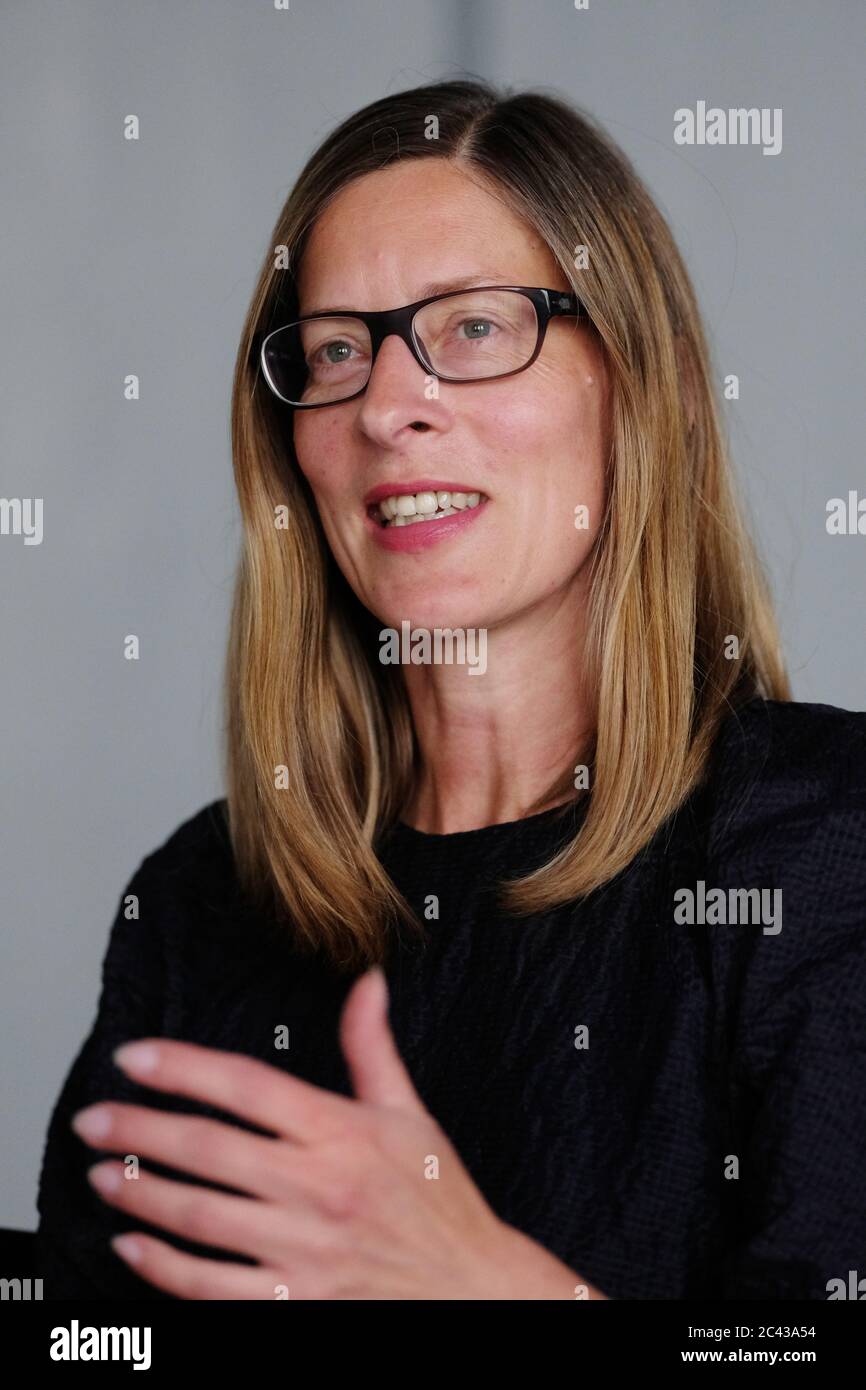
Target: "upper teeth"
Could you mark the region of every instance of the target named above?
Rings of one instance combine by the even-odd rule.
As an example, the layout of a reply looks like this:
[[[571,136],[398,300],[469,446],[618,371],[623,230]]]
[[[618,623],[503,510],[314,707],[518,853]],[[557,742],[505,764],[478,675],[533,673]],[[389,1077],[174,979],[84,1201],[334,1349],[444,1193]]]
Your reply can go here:
[[[385,523],[398,526],[453,513],[460,510],[477,507],[483,495],[479,492],[468,493],[441,491],[425,491],[414,494],[395,494],[380,500],[378,508],[379,515]]]

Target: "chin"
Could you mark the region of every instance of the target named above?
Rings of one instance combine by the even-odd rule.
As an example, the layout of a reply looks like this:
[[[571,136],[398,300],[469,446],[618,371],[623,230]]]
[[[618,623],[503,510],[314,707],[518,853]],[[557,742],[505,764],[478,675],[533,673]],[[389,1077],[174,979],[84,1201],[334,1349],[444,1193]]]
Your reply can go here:
[[[482,626],[477,616],[480,610],[480,604],[467,604],[465,594],[461,596],[455,595],[452,602],[443,594],[436,595],[435,602],[430,602],[429,596],[407,595],[405,602],[389,602],[387,616],[379,619],[381,626],[387,626],[399,631],[402,623],[408,621],[413,629],[468,629]]]

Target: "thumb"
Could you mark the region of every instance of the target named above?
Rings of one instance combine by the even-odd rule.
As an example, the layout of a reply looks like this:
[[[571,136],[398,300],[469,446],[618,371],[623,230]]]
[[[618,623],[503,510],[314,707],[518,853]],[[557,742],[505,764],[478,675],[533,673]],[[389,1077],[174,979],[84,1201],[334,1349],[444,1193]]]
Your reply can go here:
[[[361,976],[350,989],[340,1020],[340,1043],[348,1065],[356,1098],[373,1103],[427,1114],[395,1044],[388,1020],[388,991],[384,974],[379,967],[374,967]]]

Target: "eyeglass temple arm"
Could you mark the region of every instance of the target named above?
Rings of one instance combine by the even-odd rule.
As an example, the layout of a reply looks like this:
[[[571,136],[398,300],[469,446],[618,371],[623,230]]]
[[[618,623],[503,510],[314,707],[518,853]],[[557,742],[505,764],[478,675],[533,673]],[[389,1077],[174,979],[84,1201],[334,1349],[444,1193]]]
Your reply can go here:
[[[549,310],[551,316],[566,314],[585,314],[586,310],[580,298],[574,292],[548,291],[544,291],[547,297]]]

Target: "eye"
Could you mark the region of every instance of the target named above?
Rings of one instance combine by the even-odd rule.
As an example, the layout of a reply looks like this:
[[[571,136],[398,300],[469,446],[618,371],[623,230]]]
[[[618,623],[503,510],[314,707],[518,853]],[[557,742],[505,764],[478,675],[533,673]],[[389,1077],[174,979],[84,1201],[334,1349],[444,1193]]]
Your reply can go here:
[[[328,355],[333,351],[348,353],[351,349],[350,345],[344,341],[334,341],[324,345],[319,350],[320,353]],[[345,359],[328,356],[328,361],[335,362]]]
[[[476,317],[462,321],[461,326],[471,326],[473,329],[481,327],[482,333],[477,335],[473,333],[469,335],[470,337],[483,336],[489,336],[489,333],[485,333],[484,329],[492,325],[492,320],[486,318]]]
[[[332,339],[320,343],[309,355],[307,359],[308,370],[330,368],[350,364],[353,355],[358,355],[358,347],[346,339]]]

